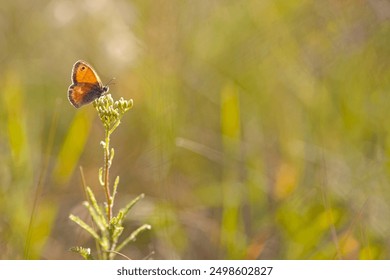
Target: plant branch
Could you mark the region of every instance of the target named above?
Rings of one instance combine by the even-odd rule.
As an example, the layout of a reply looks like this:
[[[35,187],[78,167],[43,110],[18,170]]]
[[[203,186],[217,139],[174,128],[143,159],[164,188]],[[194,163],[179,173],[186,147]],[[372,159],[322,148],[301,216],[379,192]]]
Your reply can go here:
[[[108,223],[111,220],[112,216],[112,198],[110,192],[109,183],[109,179],[110,159],[110,151],[109,147],[110,143],[110,134],[109,127],[105,127],[105,135],[104,156],[104,188],[106,196],[107,206],[107,219]]]

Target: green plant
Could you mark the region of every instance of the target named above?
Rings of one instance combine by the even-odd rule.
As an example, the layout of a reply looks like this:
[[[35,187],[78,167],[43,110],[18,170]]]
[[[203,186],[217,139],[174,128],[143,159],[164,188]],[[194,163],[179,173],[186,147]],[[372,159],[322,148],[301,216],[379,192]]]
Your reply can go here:
[[[143,193],[131,201],[118,212],[116,216],[113,215],[113,207],[119,182],[119,176],[117,176],[111,189],[110,186],[110,169],[114,156],[114,149],[110,147],[110,136],[119,125],[124,113],[131,109],[134,101],[121,99],[115,102],[109,93],[95,100],[93,104],[97,111],[105,130],[105,139],[101,143],[104,155],[104,162],[103,167],[99,169],[99,181],[104,191],[106,199],[103,210],[99,204],[91,188],[84,183],[87,199],[83,204],[87,209],[94,224],[93,228],[77,216],[71,214],[69,218],[90,234],[95,239],[98,255],[98,259],[114,259],[117,254],[130,242],[135,240],[138,234],[148,229],[152,227],[147,224],[142,225],[132,232],[129,236],[119,243],[119,238],[124,231],[123,222],[130,209],[145,195]],[[94,259],[90,249],[77,246],[72,248],[71,251],[79,253],[84,259]]]

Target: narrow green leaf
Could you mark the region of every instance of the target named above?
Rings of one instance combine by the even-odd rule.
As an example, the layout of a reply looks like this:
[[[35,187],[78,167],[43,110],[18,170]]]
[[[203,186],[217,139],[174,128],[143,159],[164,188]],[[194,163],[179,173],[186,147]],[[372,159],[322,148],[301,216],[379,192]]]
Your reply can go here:
[[[123,208],[119,211],[122,212],[122,215],[120,216],[124,217],[121,219],[124,219],[129,211],[140,199],[144,198],[145,195],[144,194],[140,194],[139,196],[134,199]],[[119,217],[119,214],[118,215]]]
[[[90,203],[86,202],[85,202],[82,204],[86,207],[90,214],[94,222],[101,231],[104,232],[106,228],[105,227],[104,223],[106,222],[103,217],[103,220],[102,217],[97,214],[95,210],[91,205]]]
[[[129,242],[134,241],[135,241],[136,237],[142,232],[146,230],[151,230],[151,226],[147,224],[144,224],[131,233],[116,249],[118,251],[119,251],[125,247]]]
[[[90,201],[93,207],[100,219],[99,219],[104,226],[107,227],[108,225],[105,215],[104,216],[92,191],[88,186],[86,190]]]
[[[78,217],[71,214],[69,217],[71,220],[77,224],[82,228],[88,232],[92,237],[100,242],[100,239],[98,235],[91,227]]]
[[[99,169],[99,175],[98,173],[99,181],[100,185],[103,186],[104,186],[103,173],[103,169],[101,166]]]
[[[114,148],[111,148],[110,156],[109,161],[109,165],[111,166],[115,153],[115,152]]]
[[[116,193],[117,193],[117,189],[119,182],[119,176],[117,176],[114,183],[113,188],[113,193],[112,197],[113,201],[114,201]]]

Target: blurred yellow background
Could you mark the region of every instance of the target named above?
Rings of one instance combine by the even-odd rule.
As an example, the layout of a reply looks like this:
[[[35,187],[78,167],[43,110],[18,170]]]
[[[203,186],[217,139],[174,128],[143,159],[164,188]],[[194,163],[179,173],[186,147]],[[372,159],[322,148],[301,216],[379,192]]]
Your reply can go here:
[[[115,210],[142,192],[146,195],[130,213],[126,226],[128,233],[144,222],[152,225],[152,230],[143,234],[123,252],[132,259],[154,258],[159,259],[386,259],[390,257],[390,166],[389,162],[390,146],[390,2],[380,0],[285,1],[281,0],[214,1],[74,0],[2,1],[0,12],[0,259],[80,259],[68,249],[77,245],[94,248],[94,243],[68,217],[71,212],[88,221],[87,211],[80,205],[85,198],[78,167],[83,167],[87,183],[103,201],[104,195],[98,183],[98,170],[104,160],[100,144],[104,131],[91,104],[77,110],[66,100],[71,68],[76,60],[83,59],[92,64],[105,84],[115,76],[115,84],[109,87],[114,99],[134,99],[134,108],[123,117],[122,123],[112,137],[112,146],[116,151],[111,174],[121,178]]]

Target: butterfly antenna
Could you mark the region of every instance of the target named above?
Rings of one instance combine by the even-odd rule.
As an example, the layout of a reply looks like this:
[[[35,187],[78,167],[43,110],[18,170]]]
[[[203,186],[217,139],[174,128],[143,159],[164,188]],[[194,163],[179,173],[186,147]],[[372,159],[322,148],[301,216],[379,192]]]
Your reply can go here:
[[[105,86],[107,86],[115,84],[113,81],[115,80],[115,77],[111,79]]]

